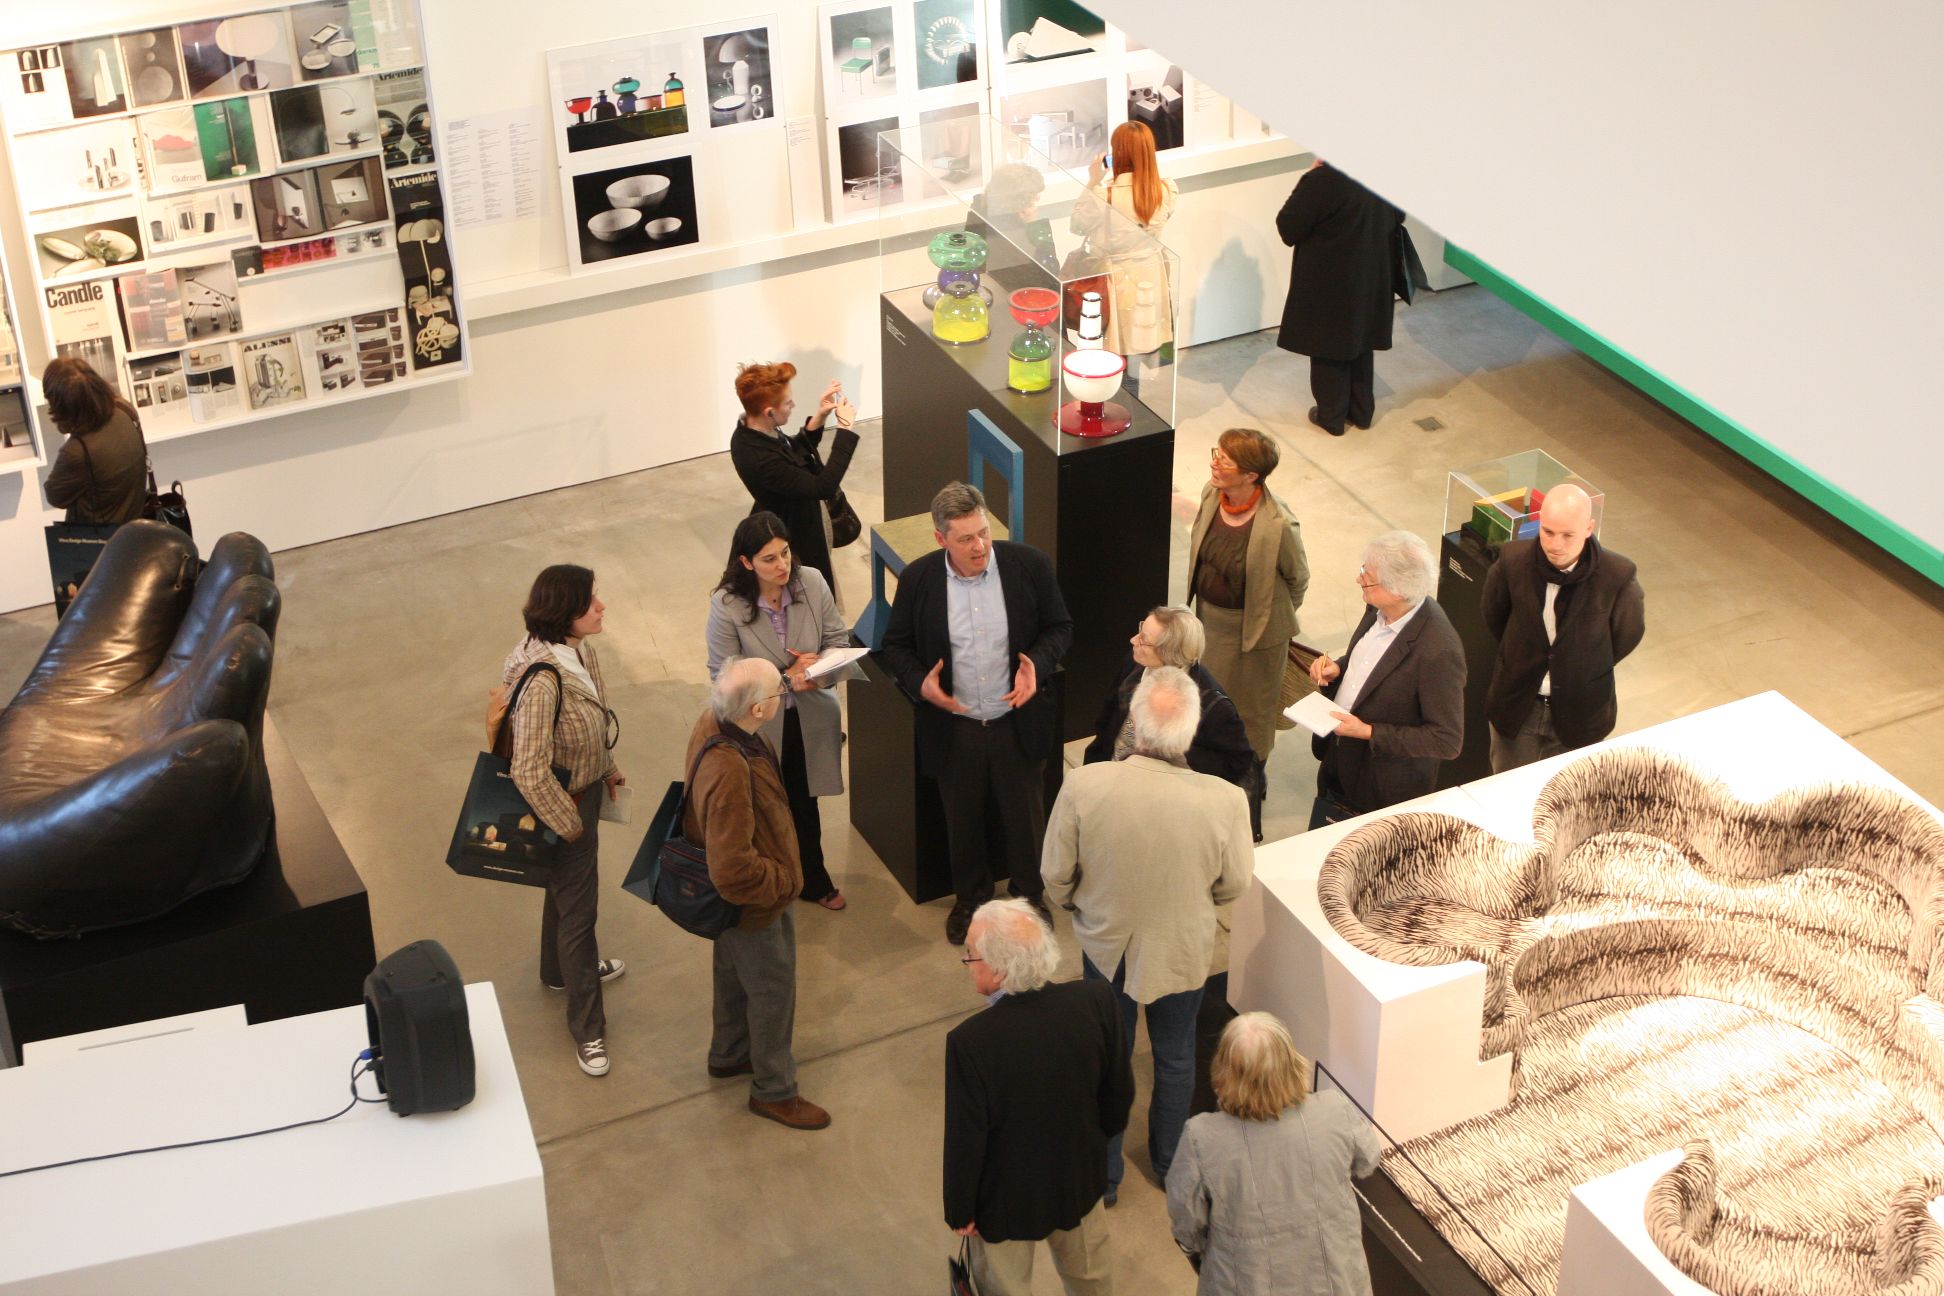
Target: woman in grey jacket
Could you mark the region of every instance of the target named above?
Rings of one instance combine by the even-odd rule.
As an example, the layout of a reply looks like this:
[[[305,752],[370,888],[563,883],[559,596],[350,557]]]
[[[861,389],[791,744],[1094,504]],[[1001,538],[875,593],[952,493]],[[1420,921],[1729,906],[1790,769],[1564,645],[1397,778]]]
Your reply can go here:
[[[783,674],[783,704],[760,731],[776,754],[797,831],[804,883],[801,897],[838,911],[847,905],[824,865],[817,797],[843,792],[841,714],[834,686],[852,674],[848,667],[812,680],[806,672],[822,652],[849,646],[850,632],[841,619],[829,585],[817,568],[795,562],[788,530],[775,514],[757,511],[738,524],[725,572],[711,599],[707,626],[708,670],[712,681],[728,657],[757,657],[772,662]]]
[[[1220,1110],[1190,1119],[1166,1180],[1173,1237],[1199,1266],[1198,1296],[1370,1296],[1371,1288],[1352,1179],[1368,1176],[1377,1166],[1381,1152],[1373,1129],[1347,1099],[1334,1091],[1310,1095],[1306,1067],[1283,1024],[1267,1012],[1241,1014],[1224,1029],[1212,1063],[1211,1077]]]

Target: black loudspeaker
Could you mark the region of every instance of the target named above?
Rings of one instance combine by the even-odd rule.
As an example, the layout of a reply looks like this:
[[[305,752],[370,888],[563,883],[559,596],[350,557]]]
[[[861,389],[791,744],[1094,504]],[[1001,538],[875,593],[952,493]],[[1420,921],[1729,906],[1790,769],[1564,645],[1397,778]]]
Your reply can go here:
[[[457,1110],[475,1097],[475,1065],[464,987],[456,965],[440,943],[428,940],[409,944],[381,961],[364,981],[364,1000],[373,1059],[372,1072],[391,1109],[398,1115]]]

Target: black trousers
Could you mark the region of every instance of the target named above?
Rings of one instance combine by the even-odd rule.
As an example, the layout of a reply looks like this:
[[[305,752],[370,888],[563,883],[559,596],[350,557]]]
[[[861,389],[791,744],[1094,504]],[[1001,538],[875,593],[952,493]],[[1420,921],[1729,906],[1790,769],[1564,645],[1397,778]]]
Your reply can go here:
[[[1316,402],[1318,420],[1328,429],[1339,432],[1347,422],[1367,427],[1374,418],[1374,351],[1368,350],[1347,361],[1311,356],[1310,371],[1312,394]]]
[[[951,741],[944,778],[938,780],[947,826],[954,889],[959,906],[975,906],[992,898],[999,874],[1009,877],[1012,896],[1037,898],[1044,890],[1039,861],[1045,826],[1042,761],[1026,759],[1021,753],[1011,714],[986,724],[958,715],[951,720]],[[994,859],[988,828],[993,818],[1000,824],[1002,858]]]
[[[780,767],[792,819],[797,834],[804,884],[800,894],[803,899],[819,900],[837,890],[826,868],[821,840],[820,814],[816,798],[809,792],[806,758],[799,712],[792,706],[784,711],[784,731]]]

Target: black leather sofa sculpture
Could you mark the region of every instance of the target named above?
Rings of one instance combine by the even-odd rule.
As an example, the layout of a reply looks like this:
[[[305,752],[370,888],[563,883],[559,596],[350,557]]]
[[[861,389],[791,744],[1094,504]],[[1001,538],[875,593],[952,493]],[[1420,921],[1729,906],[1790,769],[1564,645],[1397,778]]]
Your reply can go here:
[[[64,937],[150,919],[209,889],[236,883],[251,873],[272,843],[274,812],[262,747],[262,725],[280,600],[268,551],[260,541],[240,533],[224,536],[204,565],[186,534],[158,522],[137,521],[115,533],[14,701],[0,712],[0,923],[40,938]]]

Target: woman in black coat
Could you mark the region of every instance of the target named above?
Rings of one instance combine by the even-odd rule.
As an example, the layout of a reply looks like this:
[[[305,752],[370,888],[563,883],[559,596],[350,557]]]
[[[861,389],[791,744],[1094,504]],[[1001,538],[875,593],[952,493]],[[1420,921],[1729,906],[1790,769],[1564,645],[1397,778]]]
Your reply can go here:
[[[731,434],[731,462],[754,502],[750,513],[769,512],[780,518],[791,537],[796,562],[819,570],[842,606],[832,567],[830,536],[830,502],[835,499],[860,439],[851,429],[855,411],[835,380],[822,393],[816,413],[806,418],[797,434],[786,433],[795,405],[791,385],[797,371],[794,365],[786,363],[744,365],[737,374],[736,393],[745,414]],[[818,453],[826,422],[834,414],[838,428],[826,460]]]
[[[1201,693],[1201,721],[1185,759],[1191,769],[1226,780],[1242,788],[1249,795],[1253,833],[1260,841],[1260,781],[1256,773],[1255,755],[1239,712],[1214,676],[1200,662],[1206,636],[1199,620],[1186,606],[1163,606],[1151,611],[1130,641],[1131,656],[1116,689],[1105,701],[1096,724],[1095,735],[1084,754],[1084,764],[1120,759],[1132,751],[1133,739],[1130,712],[1131,698],[1147,669],[1172,665],[1186,671],[1196,683]]]
[[[1405,214],[1348,176],[1319,160],[1302,178],[1276,217],[1280,239],[1293,249],[1292,273],[1277,346],[1310,357],[1312,394],[1317,403],[1308,411],[1310,421],[1335,436],[1345,435],[1345,422],[1368,429],[1374,416],[1374,351],[1392,347],[1393,247]]]

